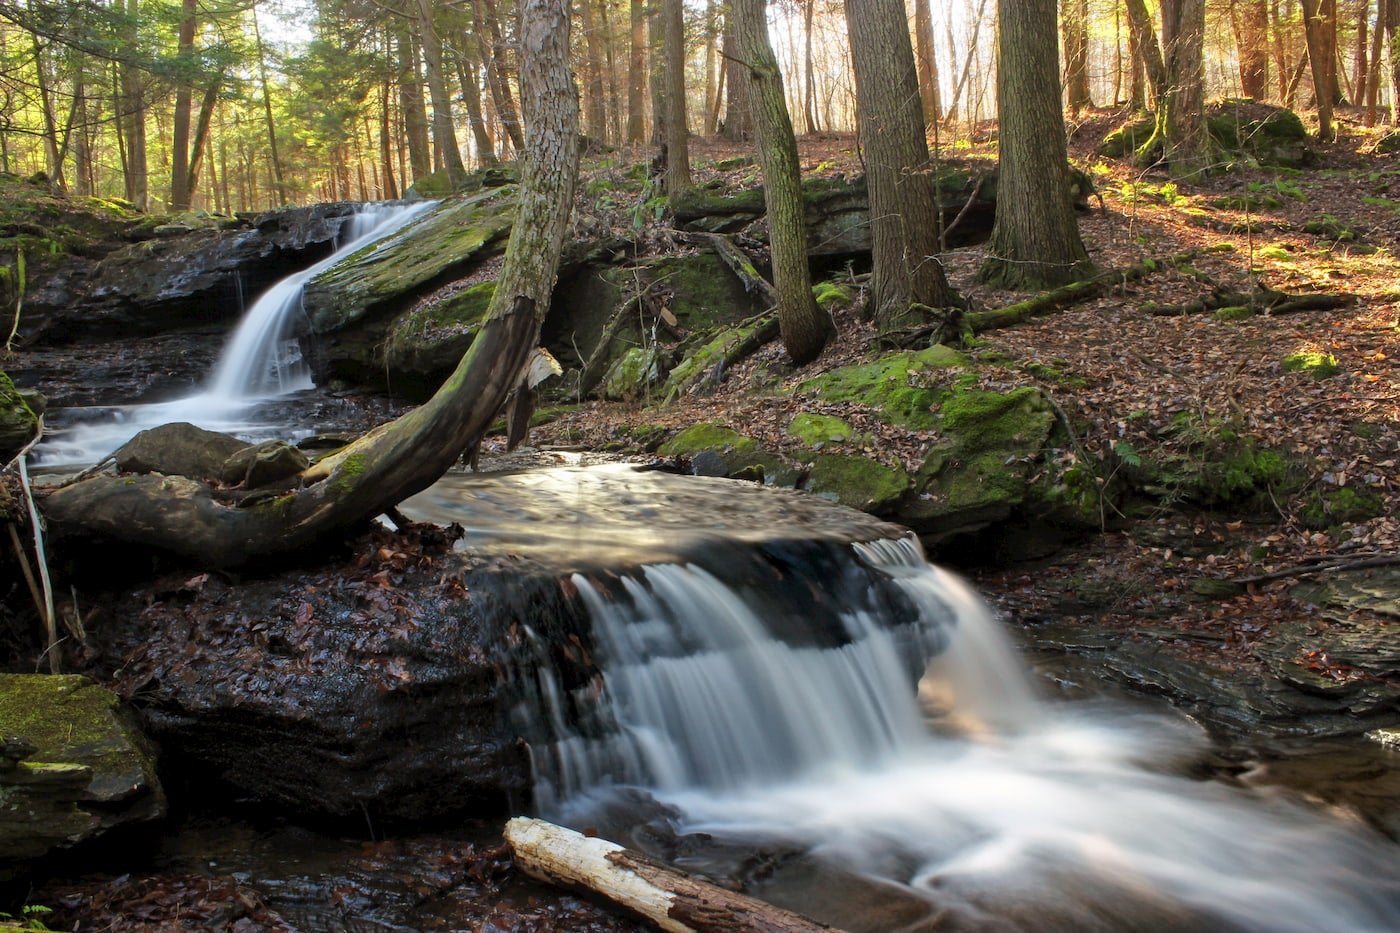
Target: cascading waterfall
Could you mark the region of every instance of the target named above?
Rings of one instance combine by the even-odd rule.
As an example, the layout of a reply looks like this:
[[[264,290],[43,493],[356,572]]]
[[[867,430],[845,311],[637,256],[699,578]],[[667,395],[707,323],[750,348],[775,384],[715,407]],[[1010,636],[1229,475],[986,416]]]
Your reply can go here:
[[[263,294],[241,320],[225,348],[208,383],[207,395],[216,403],[243,403],[271,395],[280,395],[311,388],[311,375],[295,339],[294,326],[302,310],[303,291],[309,281],[351,254],[399,230],[432,207],[435,201],[409,204],[368,204],[349,219],[344,243],[328,257],[306,269],[284,278]]]
[[[1004,633],[980,600],[960,580],[926,563],[913,539],[827,546],[845,554],[783,584],[793,594],[827,591],[842,605],[833,618],[814,618],[806,595],[790,603],[768,580],[754,580],[737,548],[732,572],[693,564],[655,564],[626,575],[577,574],[570,580],[590,618],[592,658],[601,676],[569,685],[540,667],[516,716],[530,740],[537,779],[536,806],[547,816],[583,827],[638,790],[679,813],[677,829],[751,845],[774,839],[925,900],[953,922],[918,929],[1384,930],[1400,927],[1400,850],[1371,831],[1285,801],[1174,774],[1205,747],[1199,730],[1178,720],[1038,700]],[[917,696],[909,667],[934,654]],[[843,917],[850,929],[883,930],[881,919],[864,926]],[[789,892],[788,905],[802,910],[804,894]]]
[[[38,447],[37,460],[46,466],[93,463],[142,430],[174,421],[187,421],[209,429],[261,439],[260,435],[275,433],[272,426],[261,424],[249,414],[257,402],[312,388],[310,373],[294,338],[306,285],[316,276],[355,253],[391,236],[431,209],[437,202],[426,201],[403,204],[366,204],[346,222],[342,244],[329,257],[276,283],[249,308],[231,335],[203,390],[187,397],[163,403],[125,406],[104,410],[105,417],[83,421]]]

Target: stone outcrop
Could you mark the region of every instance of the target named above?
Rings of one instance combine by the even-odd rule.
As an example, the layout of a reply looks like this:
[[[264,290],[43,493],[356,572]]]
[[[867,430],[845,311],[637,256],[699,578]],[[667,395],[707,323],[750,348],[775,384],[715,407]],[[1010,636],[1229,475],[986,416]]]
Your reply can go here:
[[[164,795],[156,776],[152,752],[132,725],[115,695],[82,676],[0,674],[0,882],[23,872],[28,864],[52,852],[88,842],[118,827],[159,820],[165,813]]]

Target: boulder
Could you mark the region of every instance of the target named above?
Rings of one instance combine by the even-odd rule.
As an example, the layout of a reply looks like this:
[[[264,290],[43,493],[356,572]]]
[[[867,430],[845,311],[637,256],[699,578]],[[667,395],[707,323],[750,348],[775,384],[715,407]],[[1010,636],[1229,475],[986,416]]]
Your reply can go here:
[[[221,481],[229,458],[253,445],[231,436],[207,430],[186,422],[176,422],[141,431],[113,454],[117,469],[124,473],[155,473],[184,476],[202,482]]]
[[[283,440],[272,440],[255,445],[245,446],[237,450],[224,462],[220,476],[221,481],[227,485],[236,485],[251,489],[282,483],[301,473],[310,465],[310,459],[301,449]]]
[[[51,852],[88,842],[118,827],[161,820],[165,813],[165,799],[155,773],[152,751],[133,726],[115,694],[80,676],[0,674],[0,881],[20,875],[31,862]]]

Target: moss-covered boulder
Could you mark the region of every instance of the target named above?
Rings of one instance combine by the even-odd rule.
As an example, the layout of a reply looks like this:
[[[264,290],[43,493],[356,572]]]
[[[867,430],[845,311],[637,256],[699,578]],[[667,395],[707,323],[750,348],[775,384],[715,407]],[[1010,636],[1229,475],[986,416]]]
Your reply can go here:
[[[1297,114],[1288,109],[1244,99],[1226,99],[1211,103],[1206,110],[1206,125],[1212,141],[1225,154],[1260,165],[1302,167],[1316,162],[1317,156],[1309,143],[1306,130]],[[1107,135],[1099,146],[1099,154],[1115,158],[1132,158],[1153,139],[1156,118],[1151,113],[1135,115]]]
[[[851,507],[876,515],[888,515],[910,487],[910,478],[903,469],[886,465],[869,457],[849,454],[831,453],[816,455],[803,485],[804,489]]]
[[[852,441],[855,437],[855,431],[847,421],[834,416],[804,412],[795,415],[789,424],[787,433],[808,447],[818,449],[831,444],[838,444]]]
[[[484,320],[495,290],[495,282],[488,281],[464,288],[439,301],[421,304],[394,321],[387,332],[381,351],[382,367],[395,394],[420,401],[430,397],[453,370],[469,347]]]
[[[931,447],[913,480],[913,488],[896,515],[932,544],[1009,519],[1027,500],[1032,471],[1037,469],[1056,419],[1049,402],[1037,389],[1026,387],[1005,394],[971,389],[950,393],[940,400],[938,415],[938,439]]]
[[[968,361],[964,355],[943,345],[936,345],[927,349],[887,354],[870,363],[838,368],[798,384],[797,394],[834,404],[852,404],[875,410],[882,419],[891,424],[909,428],[928,429],[937,426],[940,421],[934,409],[941,395],[934,378],[939,371],[967,365]]]
[[[605,398],[620,401],[636,401],[646,399],[658,390],[669,360],[666,352],[654,344],[647,347],[632,347],[614,362],[604,377],[602,389]]]
[[[7,463],[35,436],[38,426],[38,420],[27,399],[23,396],[4,372],[0,370],[0,465]]]
[[[781,486],[795,486],[802,474],[779,455],[763,449],[755,441],[724,425],[704,422],[688,428],[660,446],[657,452],[662,456],[687,458],[694,473],[703,475],[750,479]]]
[[[314,377],[320,382],[336,377],[367,380],[380,375],[375,350],[385,335],[389,318],[403,311],[410,302],[432,288],[462,277],[487,258],[502,254],[515,213],[514,186],[490,189],[448,201],[391,236],[357,251],[308,282],[303,300],[310,334],[308,340]]]
[[[0,881],[22,874],[29,863],[55,850],[82,843],[116,827],[163,818],[165,802],[150,749],[124,713],[116,696],[83,677],[0,674]]]

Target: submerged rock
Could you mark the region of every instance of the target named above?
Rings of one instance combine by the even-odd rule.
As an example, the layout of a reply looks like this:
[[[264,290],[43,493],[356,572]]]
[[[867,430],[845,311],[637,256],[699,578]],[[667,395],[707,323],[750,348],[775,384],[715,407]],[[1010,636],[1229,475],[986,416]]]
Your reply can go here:
[[[164,794],[156,777],[152,752],[129,722],[116,695],[80,676],[0,674],[0,881],[21,873],[29,863],[51,852],[87,842],[119,826],[158,820],[165,814]]]

